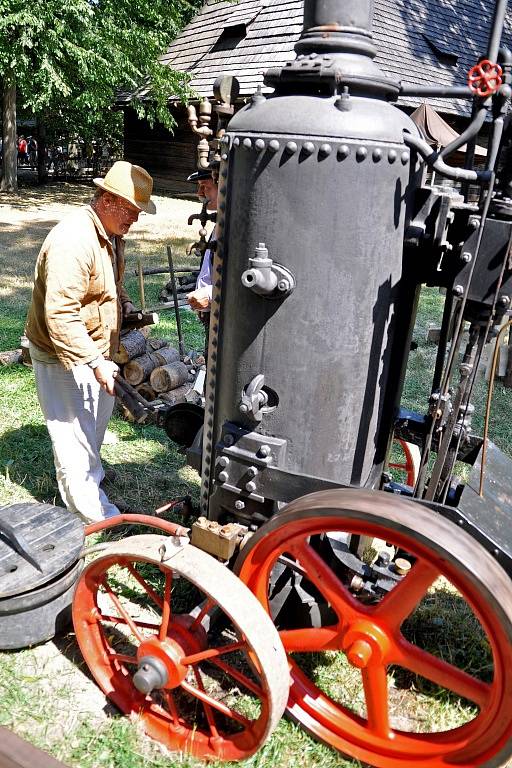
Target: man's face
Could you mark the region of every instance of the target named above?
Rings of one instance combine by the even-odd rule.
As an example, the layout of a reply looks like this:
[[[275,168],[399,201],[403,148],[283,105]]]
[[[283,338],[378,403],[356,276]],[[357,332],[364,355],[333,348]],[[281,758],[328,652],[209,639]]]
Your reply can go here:
[[[208,201],[207,210],[210,211],[217,211],[218,184],[211,178],[198,180],[197,194],[201,202]]]
[[[132,225],[137,221],[140,213],[138,208],[122,198],[105,191],[101,197],[98,205],[96,209],[107,232],[113,235],[123,235],[127,233]]]

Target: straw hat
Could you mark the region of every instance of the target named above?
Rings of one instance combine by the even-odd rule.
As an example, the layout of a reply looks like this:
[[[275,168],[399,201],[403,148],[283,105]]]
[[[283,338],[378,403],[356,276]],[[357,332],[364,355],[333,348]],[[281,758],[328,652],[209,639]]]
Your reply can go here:
[[[94,178],[94,184],[106,191],[128,201],[144,212],[152,214],[156,213],[156,207],[150,198],[153,186],[153,180],[149,173],[141,167],[125,161],[116,161],[109,170],[104,178]]]

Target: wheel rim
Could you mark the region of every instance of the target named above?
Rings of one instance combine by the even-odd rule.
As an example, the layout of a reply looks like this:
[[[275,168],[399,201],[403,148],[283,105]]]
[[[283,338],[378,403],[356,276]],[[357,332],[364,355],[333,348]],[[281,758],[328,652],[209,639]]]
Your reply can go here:
[[[261,529],[242,552],[235,570],[269,612],[268,588],[271,571],[280,555],[292,556],[334,610],[337,620],[328,626],[280,631],[281,639],[289,656],[292,683],[288,705],[289,714],[317,737],[341,751],[380,768],[410,768],[411,764],[421,767],[501,765],[512,750],[512,672],[508,663],[512,633],[512,608],[510,598],[510,581],[502,569],[476,542],[450,522],[412,502],[380,491],[343,490],[315,493],[293,502]],[[404,622],[411,616],[431,585],[442,574],[461,594],[482,628],[492,651],[493,678],[488,683],[407,640],[403,633]],[[380,602],[368,606],[358,601],[310,545],[309,537],[334,530],[381,538],[414,556],[412,570]],[[438,732],[405,731],[393,726],[389,696],[389,673],[394,664],[472,702],[478,712],[463,726]],[[363,716],[324,691],[308,674],[302,657],[322,651],[343,651],[350,667],[360,675],[366,711]],[[302,653],[301,662],[291,654]]]
[[[389,468],[401,471],[405,473],[405,481],[407,485],[414,488],[418,475],[421,457],[420,449],[415,445],[404,440],[394,438],[393,445],[399,445],[405,459],[400,462],[393,462],[389,464]]]
[[[233,574],[208,555],[188,545],[177,551],[168,562],[161,562],[161,547],[170,540],[162,536],[144,535],[113,543],[105,553],[86,568],[78,584],[73,605],[73,618],[77,639],[84,657],[99,686],[123,713],[139,716],[147,733],[173,750],[180,749],[202,758],[236,760],[250,756],[260,747],[276,725],[285,708],[289,684],[287,660],[274,626],[255,598]],[[200,604],[192,614],[188,605],[196,605]],[[218,629],[220,617],[222,621],[222,632]],[[239,694],[230,692],[235,685]]]

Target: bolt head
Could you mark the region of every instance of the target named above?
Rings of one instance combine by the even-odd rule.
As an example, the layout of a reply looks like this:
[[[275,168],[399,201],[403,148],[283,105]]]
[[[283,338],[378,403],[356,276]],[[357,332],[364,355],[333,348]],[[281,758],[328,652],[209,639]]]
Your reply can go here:
[[[288,291],[290,288],[290,284],[288,280],[284,279],[283,279],[278,282],[277,286],[279,291],[284,292]]]
[[[234,506],[236,510],[241,511],[244,509],[245,509],[245,503],[241,500],[236,500],[234,504]]]
[[[271,450],[270,446],[266,445],[262,445],[259,449],[257,453],[258,456],[262,458],[266,458],[267,457],[271,454]]]
[[[239,407],[239,411],[243,414],[247,414],[249,409],[246,403],[241,403]]]
[[[252,482],[254,481],[249,481],[245,486],[245,490],[249,492],[249,493],[253,493],[256,489],[256,483]]]
[[[472,259],[472,255],[470,252],[466,251],[462,253],[461,256],[462,261],[466,263],[470,263]]]
[[[227,482],[227,481],[229,477],[227,472],[223,471],[222,471],[218,474],[218,478],[219,482],[223,483]]]
[[[218,460],[218,465],[224,468],[228,466],[230,462],[229,458],[225,456],[221,456]]]
[[[453,288],[453,294],[456,296],[462,296],[464,292],[464,289],[462,285],[455,285]]]
[[[258,474],[258,470],[256,467],[252,466],[250,467],[249,467],[247,471],[247,475],[250,477],[254,477]]]

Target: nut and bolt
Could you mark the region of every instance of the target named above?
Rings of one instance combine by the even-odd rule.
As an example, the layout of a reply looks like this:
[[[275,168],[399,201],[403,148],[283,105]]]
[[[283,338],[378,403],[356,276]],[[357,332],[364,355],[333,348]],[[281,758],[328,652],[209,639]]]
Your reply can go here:
[[[252,478],[254,478],[258,473],[258,469],[254,466],[250,466],[247,470],[247,475]]]
[[[288,280],[286,279],[282,279],[278,282],[277,286],[279,291],[284,292],[288,291],[290,288],[290,284]]]
[[[221,471],[218,476],[218,480],[222,483],[226,483],[229,478],[228,473],[224,471]]]
[[[455,285],[453,288],[453,293],[454,295],[459,297],[463,295],[464,291],[464,290],[463,286],[459,284],[460,285]]]
[[[500,306],[505,307],[509,307],[511,302],[510,297],[507,295],[502,295],[501,297],[500,295],[498,302]]]
[[[253,493],[256,489],[256,483],[252,481],[249,481],[245,486],[245,490],[249,492],[249,493]]]
[[[396,573],[400,575],[404,575],[410,571],[412,565],[409,561],[404,558],[397,558],[394,562],[394,569]]]
[[[230,462],[229,458],[225,456],[221,456],[218,460],[218,464],[219,466],[224,468],[228,466]]]
[[[469,220],[469,225],[472,229],[476,229],[478,228],[480,223],[479,219],[475,217],[471,217]]]
[[[461,255],[461,260],[465,263],[470,263],[472,259],[472,255],[470,252],[466,251],[463,251]]]
[[[241,403],[239,407],[239,409],[240,413],[245,414],[247,414],[249,410],[249,409],[248,405],[245,403]]]
[[[271,453],[271,448],[267,445],[262,445],[257,452],[258,457],[263,458],[267,458]]]
[[[234,504],[234,506],[237,511],[241,511],[245,509],[245,503],[241,500],[236,500]]]

